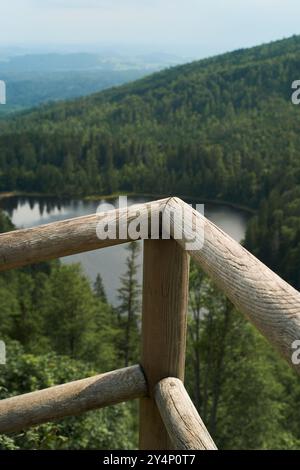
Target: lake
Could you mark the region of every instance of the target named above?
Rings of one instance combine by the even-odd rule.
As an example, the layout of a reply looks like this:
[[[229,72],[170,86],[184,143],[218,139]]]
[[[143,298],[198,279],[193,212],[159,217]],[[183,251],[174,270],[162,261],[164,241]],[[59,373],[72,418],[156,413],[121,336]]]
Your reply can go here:
[[[16,228],[28,228],[57,221],[95,213],[100,203],[105,201],[93,201],[62,199],[43,197],[10,197],[0,201],[1,206],[11,218]],[[62,262],[67,264],[79,262],[92,283],[99,272],[101,274],[108,299],[115,305],[117,304],[117,292],[119,285],[119,278],[126,270],[125,264],[127,255],[126,244],[71,256],[62,259]],[[236,208],[220,204],[205,204],[204,211],[205,216],[239,242],[244,238],[249,214]],[[156,198],[133,197],[128,199],[128,205],[147,202]],[[139,260],[139,277],[142,282],[142,242]],[[117,200],[110,200],[108,203],[116,205]]]

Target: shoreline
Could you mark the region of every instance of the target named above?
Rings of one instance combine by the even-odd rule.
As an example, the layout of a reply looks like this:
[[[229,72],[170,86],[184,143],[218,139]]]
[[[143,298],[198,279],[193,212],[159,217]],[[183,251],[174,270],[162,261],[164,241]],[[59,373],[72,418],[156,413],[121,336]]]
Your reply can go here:
[[[107,200],[107,201],[118,198],[119,196],[138,197],[144,198],[163,199],[171,196],[168,194],[135,193],[117,192],[109,195],[69,196],[58,196],[53,194],[15,191],[10,192],[0,192],[0,200],[7,199],[14,197],[23,197],[50,198],[64,200],[73,200],[96,201]],[[254,209],[244,205],[220,199],[213,199],[184,195],[176,195],[176,197],[193,202],[212,204],[213,205],[222,205],[254,215],[257,211]]]

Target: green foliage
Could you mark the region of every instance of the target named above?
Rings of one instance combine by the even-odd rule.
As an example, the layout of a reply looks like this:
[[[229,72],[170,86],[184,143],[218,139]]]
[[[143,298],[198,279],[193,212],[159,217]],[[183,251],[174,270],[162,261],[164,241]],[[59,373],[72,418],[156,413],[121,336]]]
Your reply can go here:
[[[103,301],[104,302],[108,301],[107,300],[105,289],[104,287],[102,278],[100,274],[97,274],[96,279],[94,285],[94,292],[97,298]]]
[[[0,435],[0,449],[114,449],[118,448],[129,449],[136,445],[136,437],[131,406],[120,403],[120,405],[89,413],[79,417],[72,417],[53,423],[48,423],[18,434],[8,436]],[[73,360],[66,356],[60,356],[53,353],[38,355],[26,354],[20,344],[16,342],[9,342],[7,346],[7,365],[1,367],[0,394],[1,399],[70,381],[91,376],[97,373],[94,369],[81,361]]]
[[[273,190],[270,194],[267,200],[262,201],[259,212],[250,222],[247,230],[246,241],[245,241],[247,248],[260,258],[274,270],[297,288],[300,289],[300,184],[293,186],[287,186],[280,191],[280,189]]]

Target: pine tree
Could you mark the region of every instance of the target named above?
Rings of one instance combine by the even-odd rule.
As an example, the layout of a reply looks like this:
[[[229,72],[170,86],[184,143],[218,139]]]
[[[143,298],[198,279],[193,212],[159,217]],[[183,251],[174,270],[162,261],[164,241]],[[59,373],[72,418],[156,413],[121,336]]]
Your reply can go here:
[[[118,290],[118,297],[120,304],[118,308],[119,320],[122,331],[122,337],[120,343],[120,350],[124,360],[125,368],[134,359],[137,354],[138,348],[138,331],[140,312],[140,285],[137,277],[138,269],[137,259],[140,251],[140,248],[137,242],[133,242],[129,244],[128,249],[129,254],[126,262],[127,270],[124,276],[121,277],[121,286]]]
[[[84,353],[88,344],[87,338],[95,330],[95,321],[97,313],[97,302],[91,290],[89,282],[82,273],[80,265],[71,265],[69,266],[60,266],[52,272],[44,288],[43,297],[44,301],[41,305],[41,313],[45,322],[45,335],[49,338],[50,344],[52,349],[59,354],[64,354],[74,358],[84,358]]]
[[[98,273],[96,277],[96,279],[94,283],[94,292],[97,298],[106,303],[107,302],[107,298],[101,275]]]

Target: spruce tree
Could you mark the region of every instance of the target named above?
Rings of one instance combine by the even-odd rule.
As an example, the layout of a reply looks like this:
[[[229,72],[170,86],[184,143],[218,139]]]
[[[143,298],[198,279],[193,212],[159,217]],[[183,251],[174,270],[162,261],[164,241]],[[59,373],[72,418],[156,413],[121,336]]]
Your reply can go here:
[[[94,283],[94,290],[95,296],[99,299],[104,302],[107,302],[107,298],[101,275],[98,273],[96,277],[96,279]]]
[[[138,263],[137,261],[140,250],[140,248],[137,242],[131,242],[127,248],[129,253],[126,262],[127,271],[121,278],[121,286],[118,290],[118,298],[120,302],[118,309],[119,319],[122,335],[120,342],[120,351],[123,358],[125,367],[127,367],[131,361],[136,358],[138,350],[138,331],[140,315],[140,286],[137,275],[138,275]]]

